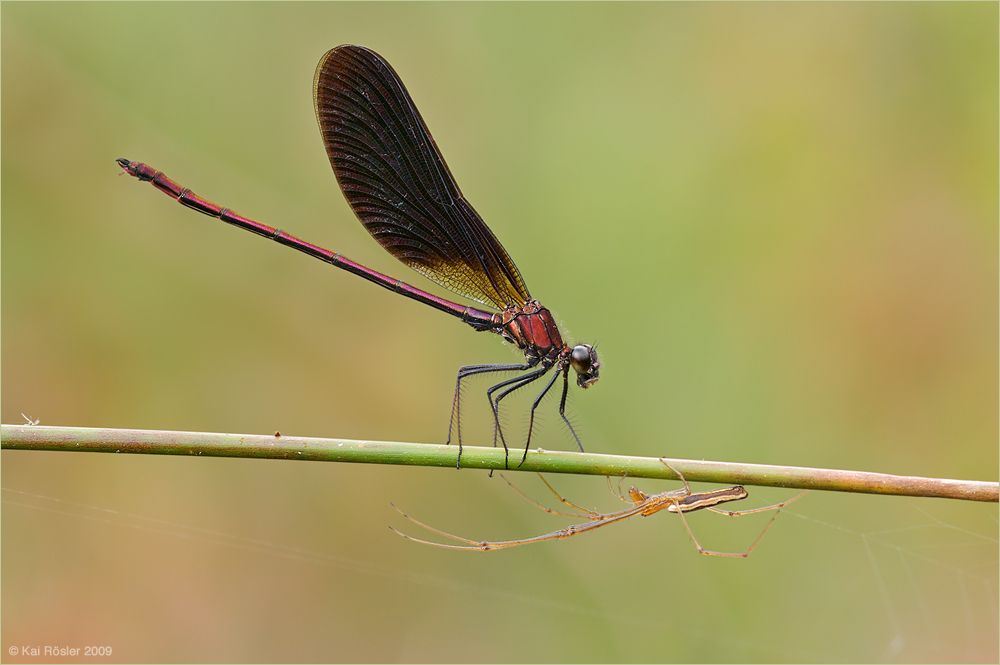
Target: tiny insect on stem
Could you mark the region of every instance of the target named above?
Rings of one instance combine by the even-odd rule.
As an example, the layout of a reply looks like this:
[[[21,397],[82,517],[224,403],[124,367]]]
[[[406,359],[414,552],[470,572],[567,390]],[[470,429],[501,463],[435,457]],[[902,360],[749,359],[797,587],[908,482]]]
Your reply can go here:
[[[746,499],[750,494],[741,486],[737,486],[694,493],[681,473],[661,459],[662,463],[675,472],[685,486],[681,488],[649,496],[635,487],[630,487],[627,499],[612,490],[621,500],[634,502],[632,506],[623,510],[605,514],[583,508],[565,499],[539,474],[542,481],[561,503],[570,506],[584,514],[561,512],[544,506],[529,497],[504,478],[507,483],[519,494],[537,507],[551,514],[580,518],[588,521],[535,537],[506,541],[477,541],[454,535],[422,523],[391,504],[404,518],[434,533],[468,545],[455,545],[424,540],[403,533],[390,526],[391,530],[409,540],[446,549],[485,551],[508,548],[542,541],[566,538],[639,515],[646,516],[665,510],[679,515],[689,536],[700,553],[704,555],[745,558],[754,550],[775,520],[780,509],[802,497],[808,490],[780,503],[742,511],[731,511],[715,508],[720,504]],[[703,509],[727,516],[736,517],[774,510],[775,514],[751,546],[744,552],[733,553],[708,550],[702,547],[688,525],[684,514]]]

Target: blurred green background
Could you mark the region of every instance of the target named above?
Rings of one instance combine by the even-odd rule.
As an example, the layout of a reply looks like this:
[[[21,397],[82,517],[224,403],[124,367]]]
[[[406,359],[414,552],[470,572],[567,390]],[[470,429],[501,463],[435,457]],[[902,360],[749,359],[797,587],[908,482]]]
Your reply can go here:
[[[145,161],[207,198],[424,288],[448,295],[397,263],[364,233],[338,191],[315,125],[310,88],[316,62],[333,45],[357,42],[382,53],[406,83],[464,192],[514,257],[533,294],[557,314],[570,341],[600,341],[602,379],[591,391],[572,390],[569,410],[589,451],[812,466],[997,481],[998,469],[998,4],[2,4],[2,422],[56,425],[269,433],[439,443],[445,438],[456,370],[462,364],[517,361],[513,351],[444,315],[189,210],[119,172],[115,157]],[[401,540],[386,525],[426,537],[392,511],[389,500],[435,526],[479,540],[524,537],[564,527],[482,472],[354,465],[5,451],[2,457],[3,661],[32,662],[7,650],[20,645],[112,646],[110,661],[527,661],[997,661],[997,505],[814,493],[782,513],[758,549],[746,561],[700,557],[675,517],[663,514],[568,540],[485,554],[439,550]],[[695,514],[689,520],[706,548],[746,549],[768,520]],[[621,507],[601,479],[554,477],[549,480],[575,502],[609,511]],[[484,380],[470,384],[466,443],[491,444]],[[540,447],[572,449],[551,398],[541,408]],[[531,393],[505,411],[512,432],[523,428]],[[538,499],[551,499],[535,477],[513,473],[512,480]],[[751,489],[754,506],[782,500],[790,491]],[[650,493],[672,485],[645,481]]]

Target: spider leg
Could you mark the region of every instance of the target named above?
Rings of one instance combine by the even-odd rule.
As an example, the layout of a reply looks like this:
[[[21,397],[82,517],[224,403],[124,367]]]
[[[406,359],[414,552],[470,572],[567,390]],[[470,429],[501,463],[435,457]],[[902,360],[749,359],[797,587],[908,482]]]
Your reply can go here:
[[[806,490],[783,502],[763,507],[739,511],[730,511],[714,508],[707,508],[712,512],[733,517],[737,517],[745,515],[769,511],[770,510],[779,510],[791,503],[797,500],[809,492],[811,490]]]
[[[602,514],[579,506],[569,501],[560,495],[545,479],[539,472],[538,474],[539,478],[546,486],[557,498],[561,502],[585,513],[596,519],[602,518]]]
[[[477,541],[454,535],[427,525],[406,514],[390,502],[393,507],[406,519],[432,532],[471,545],[452,545],[423,540],[403,533],[390,526],[392,531],[405,538],[421,543],[447,549],[485,551],[497,549],[504,549],[521,545],[555,539],[566,538],[598,528],[639,514],[639,510],[635,508],[603,516],[602,518],[571,526],[539,536],[523,539],[507,541]]]
[[[675,473],[682,482],[687,493],[689,495],[692,493],[689,485],[687,481],[681,472],[677,469],[666,462],[663,457],[658,460],[662,463]]]
[[[540,509],[548,513],[563,516],[581,519],[592,518],[600,514],[580,507],[565,500],[552,490],[560,500],[569,505],[580,510],[587,514],[567,513],[561,512],[543,505],[526,494],[507,479],[503,474],[499,474],[502,479],[516,492],[523,498]]]
[[[728,511],[707,506],[701,506],[712,512],[733,517],[758,513],[770,510],[776,511],[772,517],[750,547],[745,552],[737,553],[708,550],[702,547],[693,533],[684,515],[685,512],[689,512],[692,510],[685,510],[680,502],[684,499],[676,499],[673,504],[689,536],[700,553],[705,555],[738,558],[746,558],[757,547],[776,519],[781,509],[801,497],[809,491],[807,490],[779,504],[741,511]],[[690,496],[695,497],[699,495],[695,494]]]
[[[628,503],[631,499],[626,499],[622,493],[621,487],[624,480],[628,473],[627,471],[625,474],[620,477],[617,486],[617,492],[613,489],[611,485],[610,476],[606,476],[607,484],[608,482],[609,491],[622,501]]]

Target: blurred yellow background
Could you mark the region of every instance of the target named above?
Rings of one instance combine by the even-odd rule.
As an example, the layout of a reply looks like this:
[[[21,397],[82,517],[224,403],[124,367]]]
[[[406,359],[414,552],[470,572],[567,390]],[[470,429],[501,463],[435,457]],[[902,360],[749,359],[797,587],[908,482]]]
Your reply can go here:
[[[571,390],[570,412],[589,451],[839,468],[996,481],[998,473],[998,8],[995,3],[927,4],[59,4],[2,4],[2,422],[23,422],[21,412],[48,425],[267,433],[439,443],[445,439],[455,375],[461,364],[518,361],[497,339],[352,276],[192,212],[119,172],[115,157],[144,161],[208,199],[429,290],[448,295],[397,263],[364,232],[338,191],[315,124],[310,87],[318,58],[338,43],[363,44],[385,56],[404,80],[464,193],[512,254],[533,294],[557,314],[570,341],[599,342],[603,378],[591,391]],[[389,533],[388,523],[424,538],[390,508],[390,500],[429,524],[476,539],[524,538],[565,526],[481,472],[273,461],[3,452],[3,662],[35,662],[8,652],[11,645],[112,646],[112,662],[497,661],[997,661],[997,506],[955,502],[814,493],[782,513],[758,549],[746,561],[700,557],[676,519],[666,513],[562,541],[484,554],[426,548]],[[746,549],[768,518],[690,517],[704,547]],[[552,484],[582,506],[619,509],[602,479],[555,477]],[[467,444],[491,445],[484,380],[469,385]],[[551,397],[540,408],[539,447],[573,449]],[[507,405],[511,430],[523,428],[532,392]],[[512,480],[537,499],[551,499],[533,476],[511,473]],[[753,506],[781,501],[790,491],[750,489]]]

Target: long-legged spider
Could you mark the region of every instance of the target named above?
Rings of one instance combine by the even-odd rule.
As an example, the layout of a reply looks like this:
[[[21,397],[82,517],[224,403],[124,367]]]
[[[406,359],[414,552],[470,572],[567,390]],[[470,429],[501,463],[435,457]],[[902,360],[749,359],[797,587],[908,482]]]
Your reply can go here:
[[[714,507],[723,503],[745,499],[750,495],[741,485],[702,492],[693,493],[682,473],[661,459],[662,463],[675,472],[683,483],[684,487],[650,496],[633,486],[628,490],[629,500],[619,492],[613,492],[624,501],[632,501],[634,505],[621,511],[604,514],[581,507],[564,498],[539,474],[542,481],[560,502],[585,514],[561,512],[544,506],[529,497],[504,479],[518,494],[548,513],[590,520],[583,523],[571,525],[565,528],[542,535],[523,539],[504,541],[477,541],[454,535],[427,525],[406,514],[393,504],[394,508],[406,519],[432,532],[469,545],[454,545],[424,540],[405,534],[390,526],[391,530],[403,537],[413,541],[446,549],[483,551],[508,548],[548,540],[566,538],[639,515],[648,516],[663,510],[678,514],[690,538],[700,553],[706,555],[745,558],[753,551],[775,520],[780,509],[802,497],[808,490],[780,503],[758,508],[741,511],[729,511]],[[701,546],[684,517],[684,513],[705,509],[720,514],[734,517],[774,510],[775,514],[748,550],[742,553],[722,552],[706,549]]]

